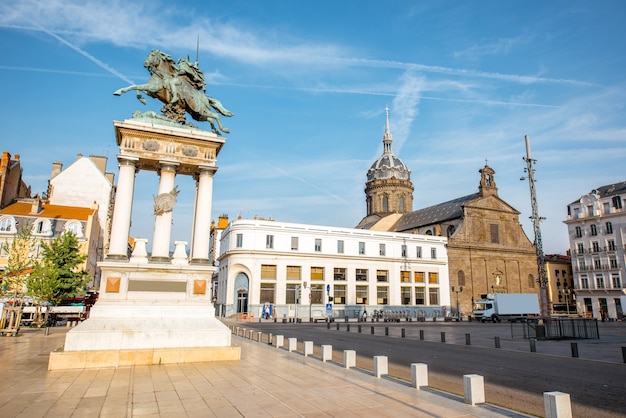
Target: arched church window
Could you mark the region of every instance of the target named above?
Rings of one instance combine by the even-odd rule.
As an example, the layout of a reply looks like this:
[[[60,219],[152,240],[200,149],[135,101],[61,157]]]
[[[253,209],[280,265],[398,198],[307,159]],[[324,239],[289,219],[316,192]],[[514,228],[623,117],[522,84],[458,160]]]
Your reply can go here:
[[[388,201],[388,197],[386,196],[384,196],[382,200],[382,211],[384,212],[388,212],[388,206],[389,202]]]
[[[404,197],[400,197],[399,202],[399,208],[398,208],[400,213],[403,213],[405,210],[405,202]]]
[[[453,235],[455,231],[455,227],[453,225],[449,225],[447,229],[447,237],[449,238]]]
[[[535,288],[535,284],[536,282],[534,276],[531,274],[529,274],[528,279],[528,287],[533,289]]]
[[[433,235],[432,230],[428,229],[425,233],[425,235]]]
[[[465,274],[463,270],[459,270],[458,273],[458,285],[461,286],[465,286]]]

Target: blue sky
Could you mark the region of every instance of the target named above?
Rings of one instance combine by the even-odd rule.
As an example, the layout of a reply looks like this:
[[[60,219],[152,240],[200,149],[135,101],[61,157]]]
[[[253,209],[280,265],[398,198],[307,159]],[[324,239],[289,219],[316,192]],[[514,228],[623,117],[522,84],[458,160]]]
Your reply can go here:
[[[594,188],[626,179],[626,73],[626,1],[548,1],[324,1],[140,1],[6,0],[0,3],[0,74],[3,79],[1,149],[21,155],[25,180],[37,192],[45,192],[53,160],[70,165],[79,153],[109,156],[108,170],[118,173],[113,121],[128,119],[135,110],[159,110],[162,104],[151,98],[144,107],[132,93],[116,98],[112,92],[131,83],[146,83],[149,74],[141,65],[151,49],[161,49],[176,59],[188,56],[195,60],[198,37],[200,66],[208,80],[207,93],[219,99],[236,116],[222,119],[231,132],[220,155],[214,186],[213,219],[223,212],[232,218],[258,216],[282,221],[352,227],[365,215],[364,184],[368,167],[381,154],[386,105],[389,109],[394,151],[412,171],[415,210],[478,191],[479,171],[487,162],[494,170],[500,197],[517,209],[526,234],[533,240],[529,186],[523,176],[526,134],[530,136],[536,171],[538,200],[545,253],[563,253],[569,247],[565,224],[567,205]],[[131,235],[152,239],[152,195],[157,193],[158,183],[155,173],[139,173]],[[174,214],[173,240],[189,241],[193,192],[192,179],[177,177],[181,192]]]

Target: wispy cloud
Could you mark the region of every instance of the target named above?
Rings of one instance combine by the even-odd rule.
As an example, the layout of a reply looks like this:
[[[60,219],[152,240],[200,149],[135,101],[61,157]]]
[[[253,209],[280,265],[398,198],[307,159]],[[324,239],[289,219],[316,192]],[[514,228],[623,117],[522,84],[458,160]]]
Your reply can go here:
[[[519,37],[507,38],[501,38],[491,42],[487,42],[479,45],[475,44],[463,50],[454,52],[453,55],[456,58],[468,58],[474,60],[478,59],[486,55],[506,55],[516,46],[522,44],[528,44],[531,40],[524,36],[517,36]]]

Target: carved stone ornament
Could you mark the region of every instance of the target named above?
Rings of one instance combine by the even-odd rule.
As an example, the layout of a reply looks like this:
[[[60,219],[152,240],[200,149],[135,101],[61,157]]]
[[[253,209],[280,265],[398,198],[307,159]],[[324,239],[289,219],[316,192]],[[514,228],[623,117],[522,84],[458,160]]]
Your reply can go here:
[[[162,193],[157,196],[153,196],[155,202],[154,209],[154,215],[158,216],[168,212],[172,211],[176,203],[176,197],[179,192],[176,186],[173,190],[168,193]]]
[[[142,142],[142,147],[144,150],[154,152],[158,150],[159,146],[158,142],[154,140],[147,140]]]
[[[198,148],[194,146],[183,146],[182,149],[183,156],[184,155],[188,157],[196,157],[198,154]]]

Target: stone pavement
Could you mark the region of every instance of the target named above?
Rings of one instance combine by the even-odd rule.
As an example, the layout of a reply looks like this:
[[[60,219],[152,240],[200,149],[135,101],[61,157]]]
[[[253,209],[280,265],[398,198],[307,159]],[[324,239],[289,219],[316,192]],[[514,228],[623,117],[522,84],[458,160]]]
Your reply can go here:
[[[48,354],[63,345],[67,328],[50,328],[48,334],[42,329],[24,329],[19,337],[0,337],[0,417],[133,417],[138,416],[175,417],[316,417],[321,416],[362,417],[408,416],[419,417],[526,417],[521,414],[487,404],[472,407],[464,403],[462,398],[430,389],[418,390],[411,388],[405,383],[386,378],[378,378],[362,370],[348,370],[333,362],[324,363],[319,359],[234,336],[232,344],[242,346],[242,360],[237,362],[194,363],[62,371],[47,371]]]

